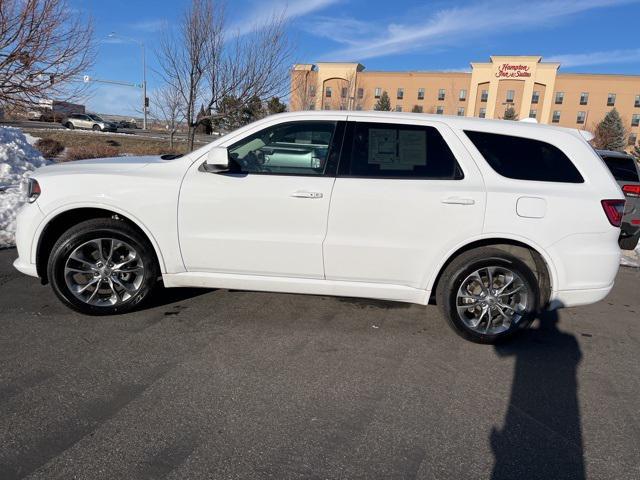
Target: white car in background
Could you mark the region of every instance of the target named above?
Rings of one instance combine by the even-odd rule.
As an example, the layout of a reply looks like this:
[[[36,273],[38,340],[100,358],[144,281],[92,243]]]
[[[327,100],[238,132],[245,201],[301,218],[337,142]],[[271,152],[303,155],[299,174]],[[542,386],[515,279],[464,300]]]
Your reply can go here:
[[[130,311],[147,298],[161,277],[166,287],[206,287],[362,297],[426,304],[434,298],[457,333],[473,341],[491,343],[509,336],[528,325],[540,309],[587,304],[601,300],[611,290],[619,265],[618,235],[625,198],[606,166],[577,130],[515,122],[402,113],[322,111],[276,114],[242,128],[182,157],[131,157],[82,161],[39,168],[25,187],[29,201],[18,218],[16,269],[50,283],[60,299],[71,308],[89,314],[112,314]]]

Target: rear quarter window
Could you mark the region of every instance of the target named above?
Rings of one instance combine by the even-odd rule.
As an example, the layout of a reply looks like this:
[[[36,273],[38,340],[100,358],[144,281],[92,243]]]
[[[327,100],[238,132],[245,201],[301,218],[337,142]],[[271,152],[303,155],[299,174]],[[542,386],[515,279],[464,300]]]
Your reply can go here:
[[[602,156],[603,160],[617,181],[628,182],[639,182],[638,172],[636,166],[634,158],[626,157]]]
[[[505,177],[520,180],[571,183],[583,183],[584,179],[569,158],[557,147],[547,142],[521,137],[492,133],[473,131],[464,132],[494,171]]]

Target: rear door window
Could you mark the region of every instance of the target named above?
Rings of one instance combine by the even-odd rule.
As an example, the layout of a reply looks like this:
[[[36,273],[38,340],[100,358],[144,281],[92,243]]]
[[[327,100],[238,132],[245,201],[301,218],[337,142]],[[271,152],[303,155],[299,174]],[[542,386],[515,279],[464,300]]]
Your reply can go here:
[[[602,157],[605,163],[617,181],[626,182],[639,182],[638,171],[637,171],[634,159],[629,157],[607,156],[606,155]]]
[[[445,140],[436,128],[428,126],[397,124],[360,122],[354,123],[350,122],[345,143],[345,153],[340,165],[339,176],[354,177],[420,179],[462,179],[463,175],[454,155]]]
[[[583,183],[584,179],[569,158],[557,147],[547,142],[521,137],[474,131],[465,131],[465,133],[492,168],[499,174],[505,177],[514,179],[550,182],[577,183]]]

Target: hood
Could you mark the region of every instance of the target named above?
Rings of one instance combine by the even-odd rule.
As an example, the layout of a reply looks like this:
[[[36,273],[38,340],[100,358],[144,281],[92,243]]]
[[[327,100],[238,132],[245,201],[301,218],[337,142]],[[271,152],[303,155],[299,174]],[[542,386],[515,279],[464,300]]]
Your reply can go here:
[[[37,169],[33,177],[61,175],[78,174],[120,173],[140,169],[151,163],[167,163],[167,161],[161,159],[160,156],[124,156],[120,157],[103,158],[73,161],[53,164]]]

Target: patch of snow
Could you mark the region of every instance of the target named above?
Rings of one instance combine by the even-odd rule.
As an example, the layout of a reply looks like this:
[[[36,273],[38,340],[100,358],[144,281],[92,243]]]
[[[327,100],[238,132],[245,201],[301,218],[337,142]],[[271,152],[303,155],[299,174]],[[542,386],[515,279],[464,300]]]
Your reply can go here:
[[[624,266],[636,267],[640,267],[640,243],[634,251],[623,250],[622,253],[620,264]]]
[[[32,146],[35,146],[35,143],[40,139],[39,137],[35,137],[27,133],[24,133],[25,138],[28,144]]]
[[[46,164],[39,151],[32,146],[19,128],[11,127],[0,127],[0,248],[15,245],[15,222],[17,213],[25,200],[19,187],[22,180],[37,168]]]

